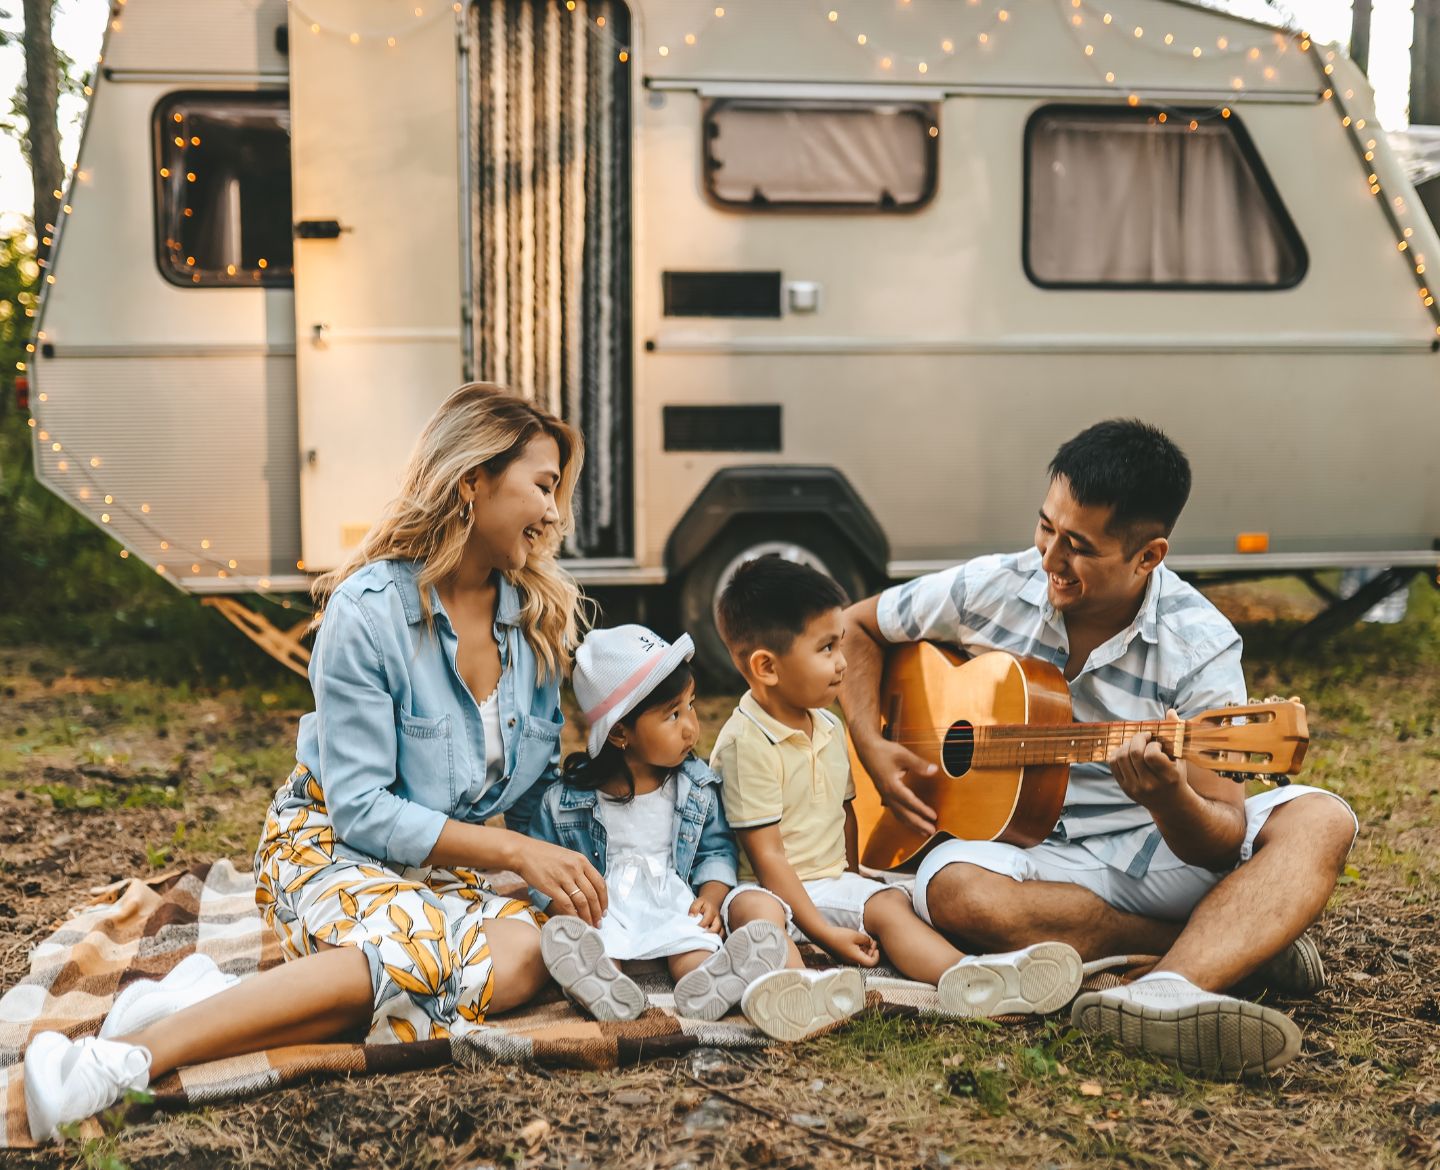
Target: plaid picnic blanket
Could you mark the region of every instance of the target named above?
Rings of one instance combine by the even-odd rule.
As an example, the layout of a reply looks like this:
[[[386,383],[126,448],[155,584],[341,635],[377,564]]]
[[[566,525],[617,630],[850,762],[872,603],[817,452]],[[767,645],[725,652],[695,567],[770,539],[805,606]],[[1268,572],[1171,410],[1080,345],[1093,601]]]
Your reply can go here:
[[[30,1038],[48,1029],[74,1036],[96,1033],[117,992],[137,979],[159,979],[195,950],[210,955],[223,970],[243,977],[284,962],[275,935],[264,926],[255,904],[253,876],[224,860],[151,881],[134,880],[111,889],[102,901],[77,911],[33,950],[30,974],[0,998],[0,1148],[32,1147],[25,1112],[22,1059]],[[737,1013],[712,1023],[679,1018],[673,1011],[673,987],[662,970],[636,978],[649,996],[650,1008],[636,1021],[602,1024],[583,1016],[555,991],[463,1038],[388,1045],[333,1043],[284,1047],[180,1069],[151,1084],[156,1107],[169,1109],[244,1097],[320,1076],[405,1071],[449,1063],[518,1062],[552,1067],[609,1068],[682,1054],[698,1047],[760,1048],[770,1041]],[[939,1012],[934,988],[901,978],[892,968],[866,971],[868,1008],[896,1014],[921,1015]],[[1128,957],[1087,964],[1086,988],[1114,986],[1137,973],[1151,960]]]

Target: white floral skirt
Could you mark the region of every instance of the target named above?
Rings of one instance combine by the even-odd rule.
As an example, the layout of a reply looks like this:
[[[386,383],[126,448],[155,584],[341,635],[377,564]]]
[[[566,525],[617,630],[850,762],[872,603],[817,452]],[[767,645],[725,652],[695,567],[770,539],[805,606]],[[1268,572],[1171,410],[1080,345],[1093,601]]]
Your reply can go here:
[[[334,856],[335,837],[319,784],[305,766],[299,764],[271,804],[255,859],[256,899],[265,921],[276,931],[286,959],[316,952],[321,944],[359,946],[369,961],[375,1005],[367,1043],[388,1043],[447,1038],[481,1027],[494,992],[494,972],[484,924],[492,919],[516,917],[537,927],[545,920],[528,902],[496,895],[476,871],[459,868],[393,868],[377,861],[361,862]]]

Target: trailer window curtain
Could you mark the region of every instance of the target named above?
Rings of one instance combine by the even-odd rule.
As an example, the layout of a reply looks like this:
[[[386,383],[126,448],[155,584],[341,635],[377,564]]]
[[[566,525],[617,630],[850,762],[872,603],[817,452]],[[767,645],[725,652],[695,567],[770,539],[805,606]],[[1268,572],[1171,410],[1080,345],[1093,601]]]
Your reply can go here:
[[[777,206],[887,211],[911,210],[927,202],[935,190],[938,126],[935,109],[924,105],[724,101],[712,102],[705,115],[705,176],[710,195],[722,204],[758,209]]]
[[[472,317],[470,338],[474,376],[510,387],[564,417],[584,433],[587,451],[575,498],[575,530],[567,542],[566,553],[591,557],[626,556],[633,552],[631,449],[630,15],[620,0],[472,0],[467,10],[472,49],[468,55]]]
[[[1027,131],[1026,268],[1034,282],[1049,287],[1281,289],[1293,286],[1302,278],[1308,260],[1298,234],[1237,118],[1142,109],[1113,111],[1044,109],[1032,119]]]
[[[210,93],[173,94],[158,105],[155,116],[157,251],[162,274],[183,286],[290,285],[293,281],[288,95],[284,93],[224,94]]]

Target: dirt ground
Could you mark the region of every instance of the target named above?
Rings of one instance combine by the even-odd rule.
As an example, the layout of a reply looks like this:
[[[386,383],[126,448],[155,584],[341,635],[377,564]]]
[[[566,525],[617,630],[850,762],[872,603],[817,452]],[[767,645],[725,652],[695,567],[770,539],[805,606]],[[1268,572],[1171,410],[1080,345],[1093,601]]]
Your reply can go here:
[[[1440,893],[1440,595],[1418,585],[1402,627],[1359,626],[1323,648],[1289,652],[1281,641],[1315,605],[1297,591],[1249,585],[1210,592],[1245,628],[1252,693],[1299,693],[1308,703],[1313,740],[1306,779],[1344,793],[1364,826],[1349,868],[1315,933],[1331,980],[1312,1001],[1285,1003],[1305,1031],[1304,1054],[1270,1082],[1242,1085],[1192,1081],[1154,1062],[1130,1058],[1073,1032],[1065,1015],[1017,1027],[866,1019],[815,1043],[747,1055],[702,1050],[686,1058],[607,1073],[490,1066],[331,1082],[126,1126],[102,1140],[2,1158],[5,1165],[122,1167],[601,1167],[1076,1166],[1440,1166],[1440,990],[1430,980],[1440,962],[1435,925]],[[204,693],[74,670],[51,649],[0,647],[0,990],[26,974],[29,950],[96,886],[223,856],[247,860],[265,806],[291,761],[295,723],[309,696],[302,683]],[[712,737],[734,698],[708,699],[705,722]]]

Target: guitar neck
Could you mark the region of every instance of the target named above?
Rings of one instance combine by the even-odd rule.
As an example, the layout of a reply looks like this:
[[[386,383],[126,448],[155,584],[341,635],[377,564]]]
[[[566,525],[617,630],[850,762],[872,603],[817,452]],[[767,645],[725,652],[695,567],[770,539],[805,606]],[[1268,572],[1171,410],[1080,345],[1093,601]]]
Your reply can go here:
[[[1184,751],[1189,724],[1180,720],[1154,720],[1149,721],[1056,725],[984,725],[973,728],[975,766],[988,767],[1106,762],[1114,751],[1138,734],[1153,735],[1173,758],[1180,758]]]

